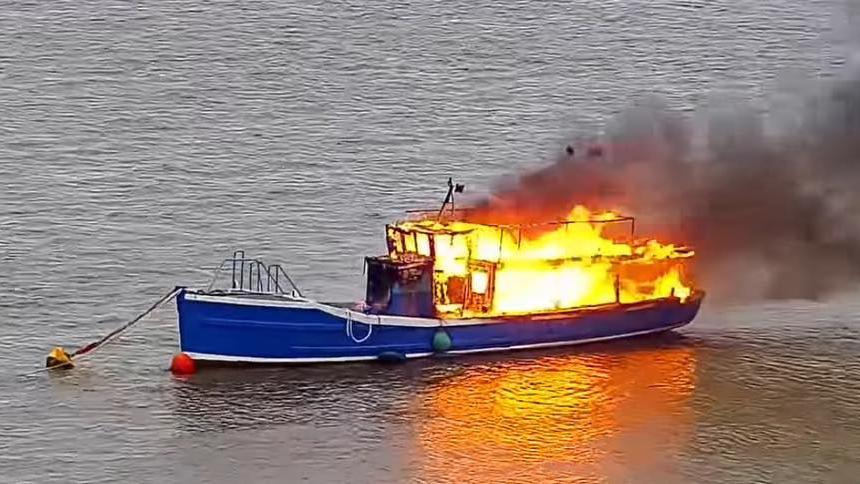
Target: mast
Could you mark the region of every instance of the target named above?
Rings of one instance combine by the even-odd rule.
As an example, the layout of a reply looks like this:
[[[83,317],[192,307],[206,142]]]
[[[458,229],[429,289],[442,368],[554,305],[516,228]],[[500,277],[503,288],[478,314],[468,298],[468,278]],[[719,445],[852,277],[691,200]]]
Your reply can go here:
[[[445,198],[441,206],[437,215],[437,220],[440,220],[444,211],[446,206],[450,203],[451,207],[451,213],[453,217],[455,210],[454,193],[461,193],[464,191],[465,185],[461,184],[454,184],[452,177],[449,177],[447,182],[448,190]]]

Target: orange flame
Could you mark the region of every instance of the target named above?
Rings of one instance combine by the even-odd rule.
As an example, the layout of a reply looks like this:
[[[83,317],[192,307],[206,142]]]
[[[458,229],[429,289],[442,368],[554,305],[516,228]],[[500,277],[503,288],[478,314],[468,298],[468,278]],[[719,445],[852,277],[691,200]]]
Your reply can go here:
[[[463,316],[505,315],[560,310],[601,304],[628,303],[673,296],[684,300],[691,294],[691,287],[685,282],[684,261],[694,255],[692,251],[652,240],[636,241],[617,240],[603,233],[609,225],[632,220],[611,212],[594,214],[583,206],[575,206],[565,221],[546,226],[500,226],[461,221],[442,221],[431,219],[402,222],[394,227],[407,235],[400,244],[394,243],[393,257],[433,256],[438,311],[442,314],[459,312]]]

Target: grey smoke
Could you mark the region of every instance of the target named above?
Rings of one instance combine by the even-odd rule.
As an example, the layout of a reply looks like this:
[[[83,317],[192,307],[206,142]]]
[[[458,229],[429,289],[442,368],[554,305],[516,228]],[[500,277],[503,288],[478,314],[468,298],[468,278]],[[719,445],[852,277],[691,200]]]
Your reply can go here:
[[[820,82],[812,93],[794,97],[768,113],[756,112],[742,104],[731,103],[692,114],[677,113],[654,100],[642,102],[612,120],[601,139],[602,153],[589,152],[588,146],[576,146],[573,160],[563,148],[557,162],[500,186],[491,197],[476,203],[470,217],[480,221],[511,222],[562,217],[573,204],[582,202],[595,207],[620,209],[637,216],[638,232],[688,242],[698,250],[697,277],[703,286],[719,296],[819,299],[834,292],[853,289],[860,281],[860,71],[847,76]]]

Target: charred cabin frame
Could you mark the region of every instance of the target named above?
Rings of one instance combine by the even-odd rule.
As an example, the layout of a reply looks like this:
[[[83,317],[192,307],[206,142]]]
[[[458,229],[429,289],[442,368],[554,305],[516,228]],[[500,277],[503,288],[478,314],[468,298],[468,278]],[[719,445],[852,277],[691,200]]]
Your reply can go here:
[[[387,256],[365,258],[368,278],[366,300],[371,312],[413,316],[433,317],[446,314],[487,313],[491,310],[496,287],[496,272],[502,259],[505,232],[516,236],[517,246],[521,245],[525,232],[549,226],[580,224],[602,225],[629,222],[629,239],[633,240],[635,236],[635,218],[626,216],[603,220],[569,220],[554,222],[509,225],[497,224],[482,224],[499,230],[499,257],[496,261],[472,259],[468,237],[471,231],[455,231],[443,229],[422,229],[417,227],[409,231],[392,224],[386,225]],[[463,237],[468,249],[464,262],[465,275],[449,275],[443,279],[439,278],[443,271],[435,269],[437,236],[449,237],[449,242],[453,247],[456,237]],[[613,257],[613,273],[616,304],[621,302],[621,283],[624,260],[619,257]],[[599,255],[588,259],[599,259]]]
[[[432,290],[433,286],[433,259],[423,257],[408,261],[395,259],[388,256],[367,257],[365,261],[367,272],[366,302],[371,313],[423,317],[434,317],[436,312],[434,306]]]

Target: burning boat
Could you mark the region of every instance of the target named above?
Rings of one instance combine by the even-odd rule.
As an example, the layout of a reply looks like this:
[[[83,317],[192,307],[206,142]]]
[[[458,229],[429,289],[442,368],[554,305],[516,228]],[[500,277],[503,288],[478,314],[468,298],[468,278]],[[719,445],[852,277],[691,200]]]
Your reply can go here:
[[[318,302],[303,295],[281,266],[246,257],[241,250],[223,263],[209,287],[203,290],[180,289],[177,300],[181,350],[195,360],[261,363],[298,363],[373,360],[399,360],[442,354],[457,354],[560,346],[623,338],[666,331],[688,324],[696,315],[705,293],[693,286],[690,264],[694,257],[692,249],[635,237],[635,219],[609,211],[597,213],[576,205],[564,219],[517,224],[491,224],[471,220],[467,210],[456,210],[451,197],[458,186],[449,184],[449,193],[439,212],[419,212],[386,227],[387,254],[364,259],[367,278],[365,301],[357,305]],[[218,273],[231,273],[229,288],[217,290]]]

